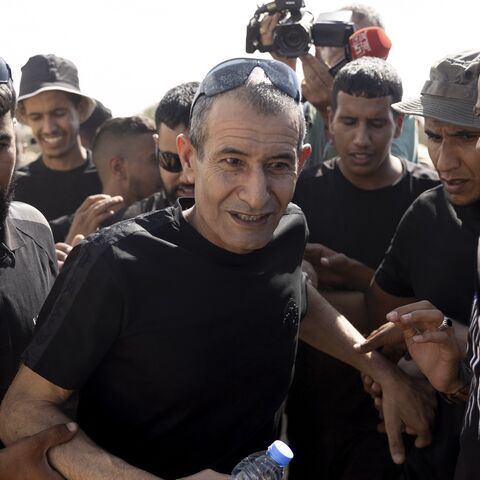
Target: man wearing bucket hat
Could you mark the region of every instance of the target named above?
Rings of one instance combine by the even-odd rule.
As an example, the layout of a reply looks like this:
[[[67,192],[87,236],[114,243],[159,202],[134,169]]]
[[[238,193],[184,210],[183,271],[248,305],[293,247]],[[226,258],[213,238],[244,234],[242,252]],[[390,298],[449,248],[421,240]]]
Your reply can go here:
[[[469,51],[449,55],[434,64],[419,98],[394,104],[393,108],[400,112],[424,117],[429,153],[443,185],[421,195],[412,205],[400,223],[387,253],[376,274],[367,296],[369,312],[378,324],[384,323],[386,313],[402,304],[403,314],[434,309],[451,318],[464,355],[472,301],[474,293],[475,266],[478,237],[462,226],[462,215],[480,200],[480,151],[475,149],[480,133],[480,119],[473,113],[477,95],[477,80],[480,67],[480,51]],[[434,442],[426,449],[413,449],[407,458],[407,466],[421,478],[448,479],[453,478],[458,450],[458,439],[465,406],[445,402],[443,398],[437,397],[438,405]],[[363,344],[363,350],[379,347],[390,331],[388,327]],[[479,474],[462,477],[458,478],[477,478]]]
[[[17,119],[30,126],[41,150],[41,155],[32,163],[19,169],[16,174],[16,183],[15,198],[36,207],[50,220],[72,213],[77,209],[87,196],[101,192],[101,185],[89,151],[82,146],[80,138],[80,124],[89,118],[95,108],[95,100],[83,94],[80,90],[77,68],[71,61],[52,54],[32,56],[22,68],[17,111]]]

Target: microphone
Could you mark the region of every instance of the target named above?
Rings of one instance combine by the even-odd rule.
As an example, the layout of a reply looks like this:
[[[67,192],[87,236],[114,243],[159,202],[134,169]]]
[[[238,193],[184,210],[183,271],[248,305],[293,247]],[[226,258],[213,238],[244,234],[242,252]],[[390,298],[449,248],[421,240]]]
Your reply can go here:
[[[384,30],[378,27],[366,27],[358,30],[350,36],[348,41],[349,43],[352,59],[356,59],[365,56],[377,57],[386,60],[388,56],[392,43]]]

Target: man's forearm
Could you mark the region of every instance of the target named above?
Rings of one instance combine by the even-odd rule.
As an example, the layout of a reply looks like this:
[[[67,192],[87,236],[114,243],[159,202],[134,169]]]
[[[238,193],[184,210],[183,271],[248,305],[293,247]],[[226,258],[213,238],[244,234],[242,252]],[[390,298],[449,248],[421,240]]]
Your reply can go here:
[[[324,352],[370,375],[372,371],[377,369],[376,365],[383,361],[378,354],[372,355],[359,354],[354,350],[353,345],[364,340],[364,338],[346,318],[338,312],[312,287],[308,285],[308,305],[307,314],[301,323],[300,330],[300,338],[315,348]]]
[[[64,477],[73,480],[108,480],[113,479],[124,480],[149,480],[159,478],[137,469],[105,451],[92,442],[81,430],[70,442],[55,447],[49,451],[49,461]],[[60,411],[56,403],[29,398],[24,393],[22,382],[20,381],[19,389],[7,393],[0,412],[0,435],[5,444],[9,444],[21,438],[33,435],[54,425],[71,421]]]
[[[395,463],[403,463],[405,456],[402,438],[404,428],[416,435],[416,447],[423,447],[431,441],[429,411],[423,408],[422,399],[413,394],[406,376],[394,365],[379,353],[374,351],[367,354],[357,353],[353,344],[362,342],[363,336],[341,315],[312,287],[308,285],[308,305],[307,314],[301,324],[300,333],[300,338],[316,348],[354,367],[370,376],[382,386],[383,394],[382,400],[386,431],[388,436],[391,454]]]

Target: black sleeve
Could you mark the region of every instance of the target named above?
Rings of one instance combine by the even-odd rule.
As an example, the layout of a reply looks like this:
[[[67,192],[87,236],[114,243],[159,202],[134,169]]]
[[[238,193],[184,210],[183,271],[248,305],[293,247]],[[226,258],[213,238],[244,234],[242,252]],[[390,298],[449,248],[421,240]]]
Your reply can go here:
[[[112,256],[111,249],[82,242],[69,256],[40,313],[33,340],[24,352],[23,359],[25,365],[51,382],[65,389],[75,390],[81,387],[108,351],[123,329],[123,319],[124,303],[118,275],[112,272],[111,262],[106,257]]]
[[[414,293],[412,287],[411,276],[412,254],[415,241],[415,221],[416,213],[414,208],[410,207],[404,215],[398,225],[389,247],[384,257],[375,274],[374,280],[383,290],[391,295],[402,297],[413,297]]]

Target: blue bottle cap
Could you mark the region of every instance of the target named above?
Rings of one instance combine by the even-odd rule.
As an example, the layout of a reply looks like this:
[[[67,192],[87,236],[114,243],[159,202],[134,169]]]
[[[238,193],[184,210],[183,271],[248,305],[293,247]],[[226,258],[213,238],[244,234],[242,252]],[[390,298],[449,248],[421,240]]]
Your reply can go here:
[[[275,462],[279,464],[280,466],[285,467],[289,464],[293,457],[293,453],[289,446],[279,440],[275,440],[269,447],[267,453],[273,458]]]

